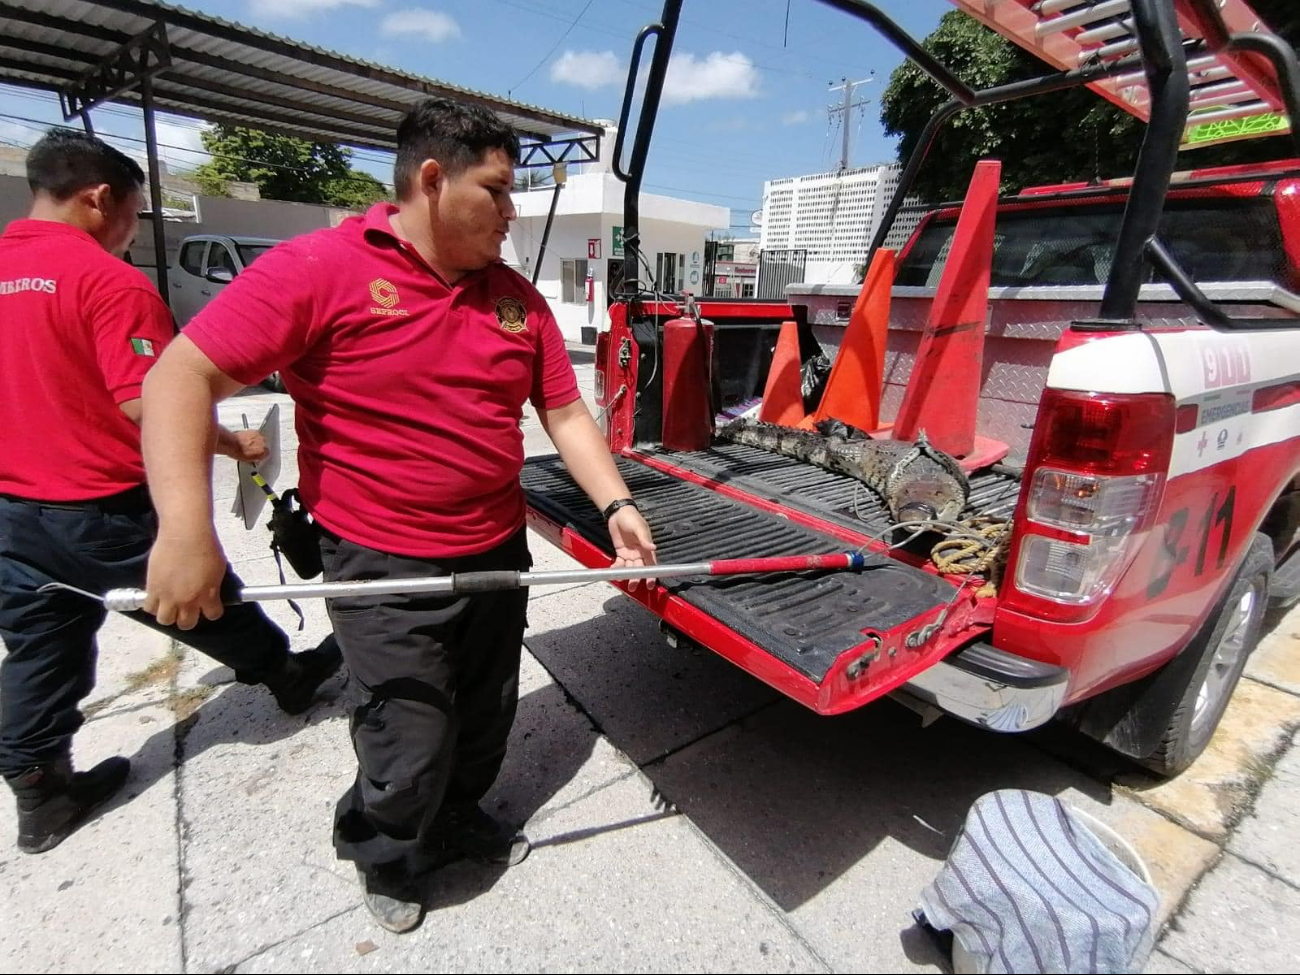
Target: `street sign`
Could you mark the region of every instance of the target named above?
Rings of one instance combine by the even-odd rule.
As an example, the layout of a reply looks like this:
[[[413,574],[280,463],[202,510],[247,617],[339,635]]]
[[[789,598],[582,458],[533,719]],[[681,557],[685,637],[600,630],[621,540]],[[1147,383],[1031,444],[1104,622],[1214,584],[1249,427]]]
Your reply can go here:
[[[612,256],[616,258],[620,258],[624,257],[624,251],[623,226],[613,226],[612,231]]]

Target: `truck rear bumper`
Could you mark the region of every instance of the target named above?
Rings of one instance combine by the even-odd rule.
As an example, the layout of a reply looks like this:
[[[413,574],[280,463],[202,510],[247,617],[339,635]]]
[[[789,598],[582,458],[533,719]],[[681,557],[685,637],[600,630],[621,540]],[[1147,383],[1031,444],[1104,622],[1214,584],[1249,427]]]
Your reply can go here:
[[[1061,706],[1067,692],[1069,672],[1064,668],[1016,656],[983,643],[976,643],[948,656],[910,679],[893,695],[912,707],[915,702],[991,730],[1010,733],[1025,731],[1040,726],[1052,718]]]

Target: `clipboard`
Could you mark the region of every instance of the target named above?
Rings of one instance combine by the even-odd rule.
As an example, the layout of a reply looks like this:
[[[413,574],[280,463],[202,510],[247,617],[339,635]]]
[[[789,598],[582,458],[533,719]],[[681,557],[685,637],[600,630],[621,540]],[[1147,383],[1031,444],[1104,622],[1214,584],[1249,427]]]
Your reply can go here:
[[[267,495],[261,487],[253,481],[252,476],[255,470],[268,485],[274,485],[280,471],[281,462],[280,441],[280,415],[279,404],[274,404],[270,409],[259,426],[258,431],[266,441],[269,451],[267,458],[257,465],[239,461],[237,465],[238,477],[237,492],[232,508],[232,513],[243,518],[246,530],[253,530],[267,502]]]

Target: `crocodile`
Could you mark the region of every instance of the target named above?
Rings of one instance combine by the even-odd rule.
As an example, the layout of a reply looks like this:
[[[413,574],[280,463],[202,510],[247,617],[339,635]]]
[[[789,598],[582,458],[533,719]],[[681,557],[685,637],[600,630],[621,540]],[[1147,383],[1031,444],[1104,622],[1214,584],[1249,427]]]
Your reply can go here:
[[[930,444],[923,431],[915,442],[865,439],[849,439],[740,418],[717,429],[720,438],[770,451],[855,478],[880,495],[895,522],[918,520],[956,521],[967,504],[969,484],[958,462],[949,455]]]

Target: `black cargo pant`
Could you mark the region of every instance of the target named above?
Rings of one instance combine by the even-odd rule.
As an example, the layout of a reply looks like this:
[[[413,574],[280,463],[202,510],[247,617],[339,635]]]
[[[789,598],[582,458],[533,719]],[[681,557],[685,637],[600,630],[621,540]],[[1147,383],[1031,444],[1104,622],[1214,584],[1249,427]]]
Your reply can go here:
[[[359,766],[355,782],[338,802],[334,831],[336,854],[368,871],[398,869],[414,876],[431,863],[427,852],[436,847],[437,812],[445,806],[471,807],[485,795],[500,770],[517,705],[520,656],[528,593],[520,589],[463,596],[420,594],[337,598],[327,602],[332,625],[351,675],[351,735]],[[388,554],[324,533],[322,554],[326,581],[397,578],[494,569],[523,571],[532,565],[523,528],[501,546],[474,556],[431,560]]]
[[[148,555],[156,536],[157,520],[146,491],[140,488],[98,501],[74,504],[49,504],[0,496],[0,635],[8,651],[0,665],[0,773],[11,777],[32,766],[68,756],[72,737],[84,721],[77,704],[94,688],[97,652],[96,635],[107,614],[101,604],[66,590],[39,593],[40,586],[56,580],[98,594],[111,588],[144,587]],[[257,683],[284,668],[289,638],[255,605],[227,607],[219,621],[203,620],[191,631],[161,625],[144,611],[129,614],[133,619],[163,632],[233,668],[240,682]],[[232,592],[243,585],[228,567],[222,590]]]

